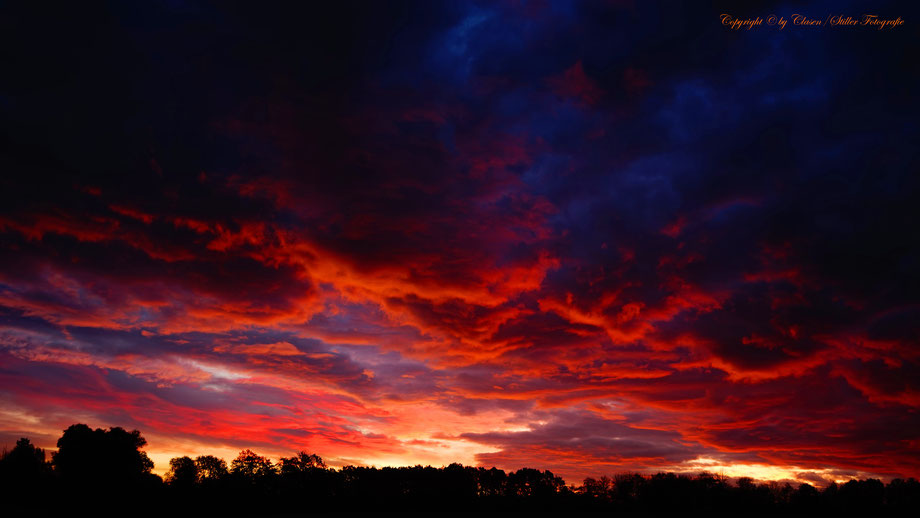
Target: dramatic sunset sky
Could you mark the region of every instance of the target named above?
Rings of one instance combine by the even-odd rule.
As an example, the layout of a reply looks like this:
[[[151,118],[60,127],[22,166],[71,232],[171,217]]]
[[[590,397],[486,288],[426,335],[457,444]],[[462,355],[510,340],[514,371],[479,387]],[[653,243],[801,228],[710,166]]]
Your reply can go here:
[[[174,2],[3,3],[0,21],[0,448],[24,436],[52,450],[63,429],[74,423],[141,430],[159,474],[172,456],[214,454],[230,460],[244,447],[274,458],[306,449],[338,465],[470,465],[549,469],[577,485],[585,477],[629,471],[721,471],[727,475],[811,481],[920,475],[920,178],[918,170],[918,18],[903,5],[830,2],[702,6],[639,1],[305,2],[297,10],[266,2]],[[902,16],[900,28],[786,27],[732,31],[720,22],[722,12],[745,17],[803,13],[824,21],[828,14]]]

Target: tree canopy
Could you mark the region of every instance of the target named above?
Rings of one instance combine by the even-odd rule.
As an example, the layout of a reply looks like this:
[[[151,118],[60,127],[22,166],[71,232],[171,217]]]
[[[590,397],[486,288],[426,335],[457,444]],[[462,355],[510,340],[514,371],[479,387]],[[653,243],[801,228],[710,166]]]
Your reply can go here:
[[[56,472],[62,477],[77,481],[96,480],[119,484],[138,479],[150,473],[154,465],[145,452],[139,450],[147,443],[138,430],[129,432],[119,427],[112,427],[107,430],[99,428],[95,430],[84,424],[75,424],[66,429],[57,443],[58,451],[52,455],[52,463]]]
[[[761,482],[746,477],[732,481],[714,474],[630,473],[586,478],[580,486],[566,485],[562,478],[548,470],[524,468],[509,472],[496,468],[464,466],[456,463],[439,469],[430,466],[388,467],[347,466],[332,470],[319,455],[305,451],[274,461],[246,448],[228,465],[223,459],[210,455],[171,458],[165,480],[150,474],[153,464],[141,449],[147,443],[137,430],[91,428],[81,423],[65,429],[50,463],[45,460],[45,452],[24,437],[0,457],[0,482],[7,495],[5,503],[24,512],[57,510],[54,515],[82,507],[98,512],[161,515],[166,512],[211,515],[218,513],[233,515],[349,511],[550,511],[558,513],[606,511],[630,515],[703,513],[727,516],[741,514],[831,516],[866,515],[913,515],[920,507],[920,484],[914,479],[894,479],[886,484],[878,479],[853,480],[820,488],[805,483]],[[48,504],[40,495],[55,494],[67,496]]]

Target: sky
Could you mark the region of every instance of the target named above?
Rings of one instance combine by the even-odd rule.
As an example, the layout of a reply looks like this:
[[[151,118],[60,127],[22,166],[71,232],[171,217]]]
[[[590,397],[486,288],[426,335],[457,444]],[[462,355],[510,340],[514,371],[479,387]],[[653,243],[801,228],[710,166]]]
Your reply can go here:
[[[159,474],[172,456],[214,454],[230,460],[244,447],[276,459],[304,449],[333,465],[464,465],[549,469],[572,483],[603,473],[712,470],[732,476],[809,481],[920,476],[920,176],[918,172],[918,19],[907,3],[662,3],[642,1],[562,1],[247,3],[174,1],[40,4],[14,1],[0,7],[0,421],[0,446],[24,436],[49,449],[71,423],[140,429]],[[761,26],[733,31],[720,15],[748,18],[798,14],[903,17],[900,27]]]

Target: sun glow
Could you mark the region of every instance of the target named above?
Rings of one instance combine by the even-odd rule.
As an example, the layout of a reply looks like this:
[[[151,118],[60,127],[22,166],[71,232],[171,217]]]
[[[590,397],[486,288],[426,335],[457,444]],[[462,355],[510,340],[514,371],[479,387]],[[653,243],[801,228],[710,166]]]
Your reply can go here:
[[[816,485],[816,481],[824,480],[828,483],[832,481],[840,483],[857,477],[842,478],[834,470],[801,468],[794,466],[783,466],[753,463],[726,463],[713,458],[705,457],[700,457],[672,469],[676,472],[691,473],[703,471],[731,478],[738,478],[747,477],[761,481],[786,481]]]

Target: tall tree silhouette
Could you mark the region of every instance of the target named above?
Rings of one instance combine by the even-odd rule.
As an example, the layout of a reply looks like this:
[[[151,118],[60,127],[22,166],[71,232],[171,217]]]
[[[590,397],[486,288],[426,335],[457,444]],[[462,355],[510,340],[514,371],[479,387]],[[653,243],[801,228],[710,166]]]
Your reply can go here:
[[[530,468],[522,468],[508,476],[508,486],[512,495],[523,498],[532,498],[538,500],[543,500],[565,488],[564,480],[560,477],[556,476],[550,471],[542,471]]]
[[[232,461],[230,473],[238,477],[250,480],[256,480],[270,476],[276,473],[275,467],[268,458],[259,455],[249,449],[245,449]]]
[[[50,465],[45,459],[45,453],[43,449],[35,447],[28,438],[20,438],[14,448],[0,457],[0,491],[9,495],[13,500],[24,503],[34,499],[51,482],[51,470]]]
[[[301,451],[296,456],[290,457],[284,457],[280,459],[280,469],[282,474],[286,474],[303,473],[308,472],[314,469],[325,469],[326,465],[322,458],[317,455]]]
[[[221,480],[227,477],[229,472],[226,462],[222,459],[211,455],[202,455],[195,458],[195,464],[198,470],[199,480],[203,482],[213,482]]]
[[[47,473],[49,468],[45,459],[45,450],[34,446],[28,438],[20,438],[13,449],[8,452],[4,453],[0,459],[0,465],[4,473],[16,473],[17,477],[27,477],[38,476]]]
[[[146,445],[146,441],[137,430],[129,432],[119,427],[113,427],[108,430],[98,428],[94,430],[84,424],[75,424],[68,428],[57,442],[58,452],[53,454],[52,461],[56,472],[64,479],[80,483],[87,483],[93,481],[117,485],[123,485],[142,478],[150,473],[154,464],[140,448]]]
[[[170,459],[170,469],[166,475],[166,482],[177,487],[190,487],[197,483],[199,478],[199,470],[198,466],[194,460],[187,456]]]
[[[600,500],[602,502],[606,502],[611,497],[611,493],[613,486],[613,480],[606,476],[603,476],[598,479],[591,477],[584,478],[583,484],[584,492],[588,497]]]

